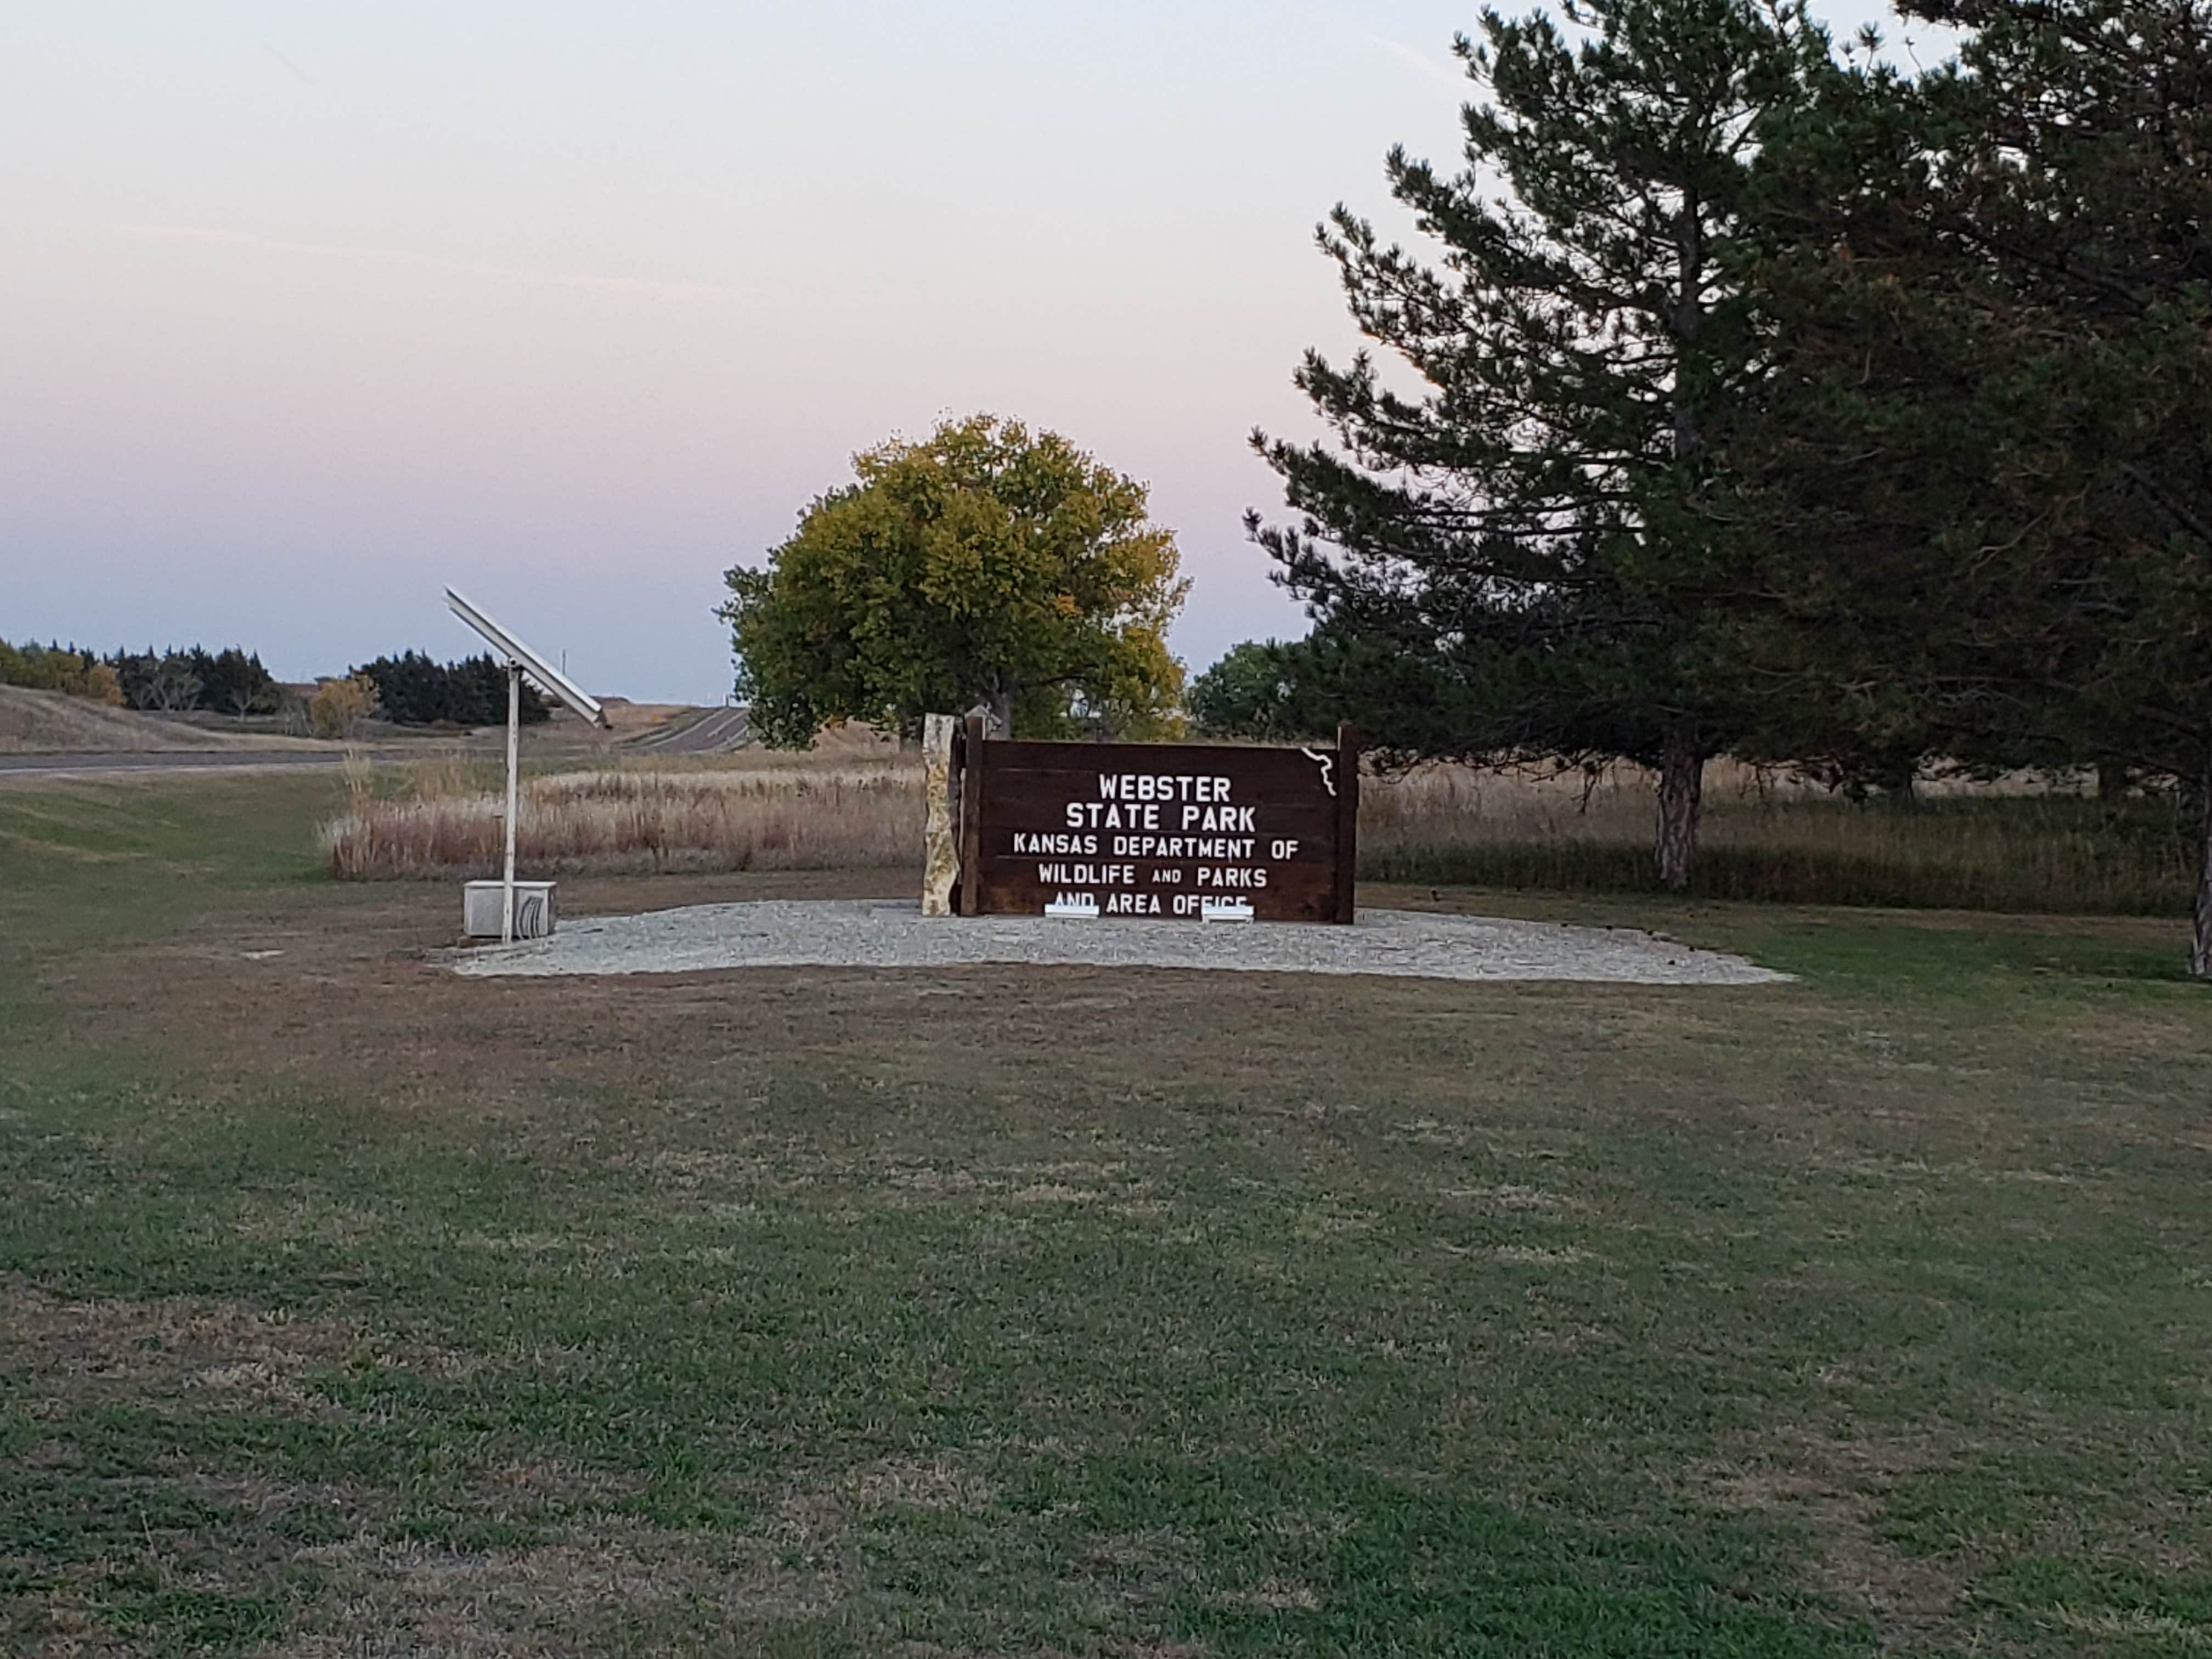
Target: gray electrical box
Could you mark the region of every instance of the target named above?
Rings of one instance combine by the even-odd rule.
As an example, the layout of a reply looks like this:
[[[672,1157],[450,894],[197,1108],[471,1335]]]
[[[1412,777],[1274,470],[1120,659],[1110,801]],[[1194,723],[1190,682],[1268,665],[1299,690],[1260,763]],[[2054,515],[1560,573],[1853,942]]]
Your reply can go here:
[[[514,938],[520,939],[549,937],[554,933],[556,882],[518,880],[515,884]],[[471,938],[498,939],[501,937],[504,884],[498,880],[468,881],[465,894],[465,933]]]

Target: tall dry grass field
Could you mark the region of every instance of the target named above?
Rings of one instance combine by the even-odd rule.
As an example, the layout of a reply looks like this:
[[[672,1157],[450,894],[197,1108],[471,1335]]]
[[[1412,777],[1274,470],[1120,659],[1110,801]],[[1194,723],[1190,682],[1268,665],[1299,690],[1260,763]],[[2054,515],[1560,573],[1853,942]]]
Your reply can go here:
[[[2105,802],[2033,777],[1983,786],[1956,780],[1923,786],[1916,799],[1851,801],[1803,779],[1721,761],[1709,768],[1693,891],[1703,896],[1792,902],[2097,914],[2170,914],[2187,908],[2193,870],[2171,803],[2152,798]],[[1363,784],[1361,873],[1370,878],[1553,890],[1638,891],[1658,887],[1652,854],[1656,807],[1654,781],[1642,769],[1620,765],[1595,776],[1539,777],[1447,766]]]
[[[560,773],[527,781],[522,789],[517,829],[518,861],[532,871],[574,874],[919,866],[923,811],[921,771],[913,766],[668,765]],[[354,879],[492,875],[503,862],[503,799],[497,766],[452,759],[411,769],[397,793],[381,793],[368,769],[349,769],[348,810],[322,827],[331,873]]]
[[[1704,896],[1798,902],[2111,914],[2167,914],[2186,907],[2191,872],[2168,805],[2157,800],[2100,801],[2026,781],[2006,786],[1932,785],[1914,801],[1850,802],[1806,781],[1722,762],[1711,768],[1693,891]],[[530,871],[566,874],[859,867],[919,868],[923,804],[918,765],[752,753],[739,757],[674,757],[612,769],[553,773],[526,784],[518,833],[520,861]],[[1656,888],[1651,855],[1656,805],[1651,779],[1633,766],[1554,777],[1441,765],[1363,783],[1361,874],[1370,879],[1573,891],[1637,891]],[[392,771],[349,767],[348,809],[323,829],[331,872],[346,878],[490,876],[501,864],[501,771],[497,763],[454,755]]]

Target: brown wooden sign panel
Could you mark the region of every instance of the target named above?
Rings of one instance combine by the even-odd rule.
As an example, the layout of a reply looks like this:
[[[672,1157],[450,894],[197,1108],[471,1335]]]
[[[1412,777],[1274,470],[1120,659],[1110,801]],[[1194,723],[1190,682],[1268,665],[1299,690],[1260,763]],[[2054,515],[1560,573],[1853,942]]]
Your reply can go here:
[[[960,913],[1165,920],[1352,921],[1358,752],[1349,727],[1334,747],[1280,748],[1234,745],[1131,744],[985,740],[975,719],[962,744]]]

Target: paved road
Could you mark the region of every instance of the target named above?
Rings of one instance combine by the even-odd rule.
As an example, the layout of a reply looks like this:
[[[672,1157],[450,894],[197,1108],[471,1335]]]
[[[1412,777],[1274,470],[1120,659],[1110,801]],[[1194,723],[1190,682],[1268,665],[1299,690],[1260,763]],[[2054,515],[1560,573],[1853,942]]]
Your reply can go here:
[[[0,780],[10,776],[159,772],[301,766],[329,766],[343,763],[343,752],[272,750],[262,751],[200,750],[131,752],[0,754]]]
[[[710,711],[700,719],[678,729],[655,732],[625,746],[634,750],[659,753],[709,753],[726,752],[749,746],[755,739],[746,708],[726,708]]]

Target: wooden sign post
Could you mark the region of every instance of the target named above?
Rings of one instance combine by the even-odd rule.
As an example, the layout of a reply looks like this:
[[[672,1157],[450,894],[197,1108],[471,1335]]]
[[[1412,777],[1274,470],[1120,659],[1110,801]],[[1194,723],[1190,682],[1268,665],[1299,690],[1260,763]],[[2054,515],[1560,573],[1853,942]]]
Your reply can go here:
[[[1355,917],[1358,755],[1356,732],[1342,726],[1334,748],[989,740],[980,716],[969,716],[960,744],[958,913],[1198,921],[1295,921],[1350,924]]]

